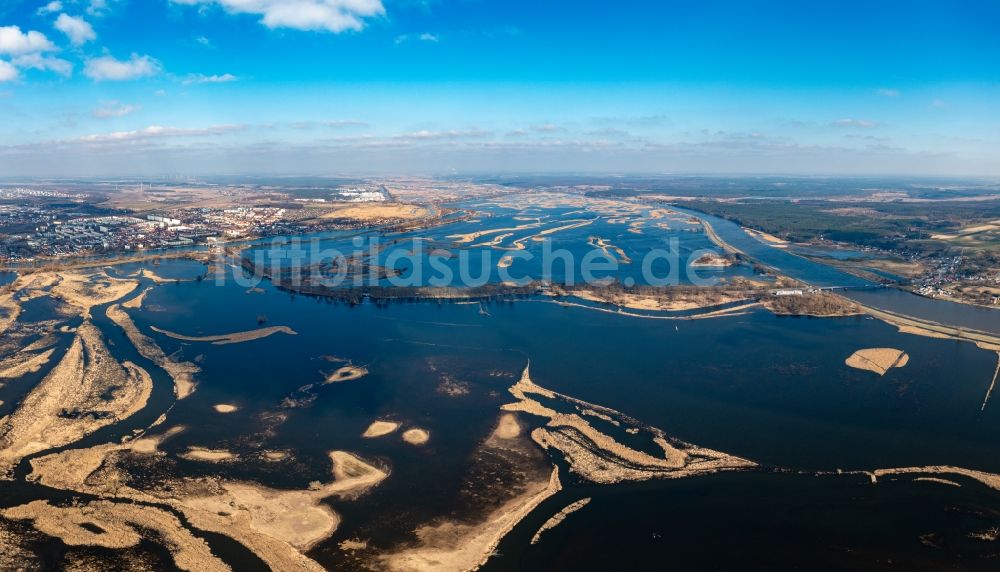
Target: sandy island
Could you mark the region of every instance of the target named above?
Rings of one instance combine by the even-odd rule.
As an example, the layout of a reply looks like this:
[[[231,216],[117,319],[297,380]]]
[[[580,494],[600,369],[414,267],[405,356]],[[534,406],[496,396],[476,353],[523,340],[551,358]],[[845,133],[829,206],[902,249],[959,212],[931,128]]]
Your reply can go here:
[[[220,462],[238,459],[238,455],[226,450],[218,450],[199,447],[189,447],[187,452],[179,455],[182,458],[189,460],[211,462]]]
[[[378,438],[392,433],[398,429],[399,423],[387,421],[375,421],[368,427],[362,435],[365,438]]]
[[[244,545],[274,570],[298,570],[319,572],[324,569],[303,553],[333,534],[340,522],[339,517],[323,500],[333,496],[352,498],[379,484],[389,474],[349,453],[338,451],[330,452],[333,480],[327,483],[316,482],[303,490],[277,490],[253,482],[231,481],[209,476],[193,479],[177,477],[169,479],[156,488],[138,490],[129,486],[127,477],[118,466],[117,458],[129,454],[128,445],[108,444],[85,449],[70,450],[31,460],[32,478],[45,486],[89,494],[112,493],[116,499],[130,499],[120,505],[135,513],[143,513],[147,507],[137,511],[135,503],[167,505],[179,511],[194,528],[223,534]],[[184,530],[178,522],[173,532]]]
[[[622,248],[613,244],[609,240],[596,236],[592,236],[588,238],[588,245],[601,250],[609,258],[618,260],[622,264],[631,264],[632,260],[625,252]]]
[[[540,527],[531,540],[531,544],[537,544],[544,533],[554,528],[560,524],[571,514],[581,509],[591,502],[592,499],[588,497],[577,501],[565,507],[555,515],[548,520]]]
[[[177,567],[182,570],[193,572],[226,572],[232,569],[213,554],[208,544],[188,531],[176,516],[164,510],[144,505],[139,511],[132,505],[101,501],[63,507],[53,506],[43,499],[21,506],[5,509],[0,513],[7,519],[30,521],[37,530],[70,546],[91,546],[115,549],[122,549],[136,547],[153,532],[156,537],[170,552]]]
[[[503,413],[500,418],[497,426],[492,434],[495,438],[504,440],[517,438],[521,433],[521,428],[514,414],[508,413]]]
[[[121,307],[129,309],[141,309],[144,303],[145,299],[149,292],[154,288],[149,287],[144,289],[141,293],[133,298],[121,303]]]
[[[0,474],[7,472],[24,457],[35,453],[70,444],[100,429],[129,417],[144,407],[152,391],[153,383],[149,373],[131,362],[118,363],[107,349],[99,329],[88,321],[84,321],[79,327],[72,343],[60,361],[28,395],[13,414],[0,420]]]
[[[58,274],[59,281],[51,288],[52,295],[79,309],[84,318],[89,318],[91,308],[115,301],[127,295],[137,288],[139,284],[137,281],[111,278],[102,273],[98,274],[84,274],[72,272],[62,272]]]
[[[402,435],[404,441],[412,445],[421,446],[427,443],[430,437],[430,433],[426,430],[418,428],[414,428],[404,432]]]
[[[168,439],[186,430],[185,426],[176,426],[171,428],[162,434],[153,436],[139,438],[130,442],[128,449],[134,453],[146,455],[151,455],[159,453],[159,446]]]
[[[901,368],[908,364],[909,358],[908,354],[900,350],[892,348],[871,348],[857,351],[845,360],[846,364],[851,367],[874,372],[882,376],[888,371],[893,368]]]
[[[735,263],[732,259],[713,253],[706,253],[701,256],[692,262],[691,261],[691,266],[696,267],[714,267],[719,268],[728,267],[734,265]]]
[[[518,411],[546,418],[547,424],[531,432],[532,439],[546,450],[553,449],[559,452],[570,465],[573,472],[592,482],[609,484],[625,481],[638,481],[656,478],[678,478],[699,474],[748,469],[756,466],[754,462],[670,438],[660,429],[642,425],[635,420],[616,411],[554,392],[536,384],[530,378],[530,365],[525,368],[519,381],[508,389],[517,402],[501,406],[504,411]],[[599,413],[619,422],[620,426],[637,429],[636,434],[645,433],[650,443],[660,449],[659,455],[631,448],[591,425],[582,415],[584,410]],[[573,409],[576,413],[564,413],[542,404],[535,396]]]
[[[277,326],[267,327],[249,331],[218,335],[206,336],[188,336],[168,331],[151,325],[150,329],[171,338],[184,341],[199,342],[210,342],[216,345],[222,345],[246,342],[255,340],[265,338],[277,333],[282,333],[290,335],[297,335],[297,332],[286,326]]]
[[[751,236],[771,246],[778,248],[787,248],[789,242],[771,234],[745,227],[742,227],[745,232]]]
[[[194,363],[177,361],[167,355],[153,339],[140,332],[130,317],[118,304],[107,307],[106,314],[117,326],[121,327],[132,344],[141,355],[166,371],[174,382],[174,391],[177,399],[184,399],[192,394],[197,386],[193,376],[202,370]]]
[[[50,349],[37,353],[30,353],[26,349],[0,362],[0,379],[14,379],[19,378],[30,373],[37,373],[46,363],[47,365],[56,349]]]
[[[995,490],[1000,491],[1000,475],[981,471],[951,466],[926,466],[922,467],[910,467],[886,469],[880,469],[871,472],[873,482],[877,482],[878,478],[891,475],[922,474],[926,475],[945,474],[950,474],[963,476],[977,481]]]
[[[340,368],[327,376],[324,384],[340,383],[359,379],[368,374],[367,368],[350,365],[348,365]]]
[[[731,293],[708,291],[700,292],[693,290],[681,292],[672,292],[669,297],[654,294],[646,295],[626,292],[602,293],[582,289],[569,291],[568,295],[588,301],[615,305],[620,307],[638,310],[669,311],[685,311],[726,304],[746,300],[746,296]]]
[[[221,414],[229,414],[238,411],[238,407],[234,405],[228,404],[218,404],[213,406],[213,409],[217,412]]]

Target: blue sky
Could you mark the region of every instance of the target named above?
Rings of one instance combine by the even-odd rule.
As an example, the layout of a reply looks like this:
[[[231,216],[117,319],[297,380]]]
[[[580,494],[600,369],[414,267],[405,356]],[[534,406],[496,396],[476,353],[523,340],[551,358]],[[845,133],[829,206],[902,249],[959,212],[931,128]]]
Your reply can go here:
[[[233,173],[339,174],[344,173],[423,174],[465,172],[823,173],[827,174],[1000,175],[1000,1],[781,1],[325,0],[4,0],[0,5],[0,176],[191,175]]]

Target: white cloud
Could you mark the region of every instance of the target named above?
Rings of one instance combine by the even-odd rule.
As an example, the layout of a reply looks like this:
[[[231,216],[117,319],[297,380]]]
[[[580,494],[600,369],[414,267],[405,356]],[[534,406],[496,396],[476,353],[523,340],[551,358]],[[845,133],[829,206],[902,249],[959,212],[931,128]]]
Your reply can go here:
[[[613,127],[605,127],[587,132],[586,135],[604,137],[613,137],[618,138],[631,136],[631,134],[624,130]]]
[[[105,102],[99,107],[91,111],[94,117],[103,119],[123,117],[140,110],[142,108],[139,105],[125,104],[115,101]]]
[[[121,0],[90,0],[89,4],[86,11],[89,15],[97,17],[102,17],[111,11],[114,6],[111,5]]]
[[[67,77],[71,76],[73,71],[73,65],[68,61],[58,58],[44,55],[37,53],[32,53],[19,56],[13,58],[12,63],[16,66],[23,69],[33,69],[43,71],[51,71]]]
[[[39,8],[36,12],[40,15],[44,15],[58,12],[62,11],[63,7],[62,1],[54,0]]]
[[[13,65],[6,61],[0,60],[0,83],[14,80],[19,77],[19,72]]]
[[[289,28],[301,30],[326,31],[336,33],[348,30],[361,30],[364,26],[364,19],[384,14],[385,10],[381,0],[169,0],[173,3],[187,5],[219,5],[227,11],[236,14],[251,14],[261,16],[261,23],[269,28]]]
[[[845,118],[834,121],[831,125],[838,127],[852,127],[868,129],[879,127],[881,124],[877,122],[863,119]]]
[[[45,52],[56,51],[56,46],[50,42],[44,34],[36,31],[23,32],[18,26],[0,27],[0,55],[11,55],[10,61],[0,60],[0,81],[10,81],[19,77],[21,69],[33,69],[45,71],[53,71],[67,77],[72,74],[72,64],[66,60],[44,55]]]
[[[29,31],[24,34],[18,26],[9,26],[5,27],[0,27],[0,54],[9,54],[14,55],[52,51],[56,50],[55,45],[50,42],[44,34],[36,31]]]
[[[397,45],[407,42],[413,39],[421,41],[435,43],[440,41],[440,37],[434,34],[428,33],[423,33],[417,36],[413,36],[406,34],[400,35],[395,38],[394,43]]]
[[[238,81],[238,77],[232,74],[226,73],[227,74],[215,75],[210,75],[194,74],[187,77],[181,82],[185,85],[198,84],[204,84],[227,83]]]
[[[544,124],[534,125],[530,128],[536,132],[545,133],[555,133],[560,132],[566,130],[561,126],[550,123],[546,123]]]
[[[84,74],[95,81],[117,81],[134,79],[156,75],[161,69],[160,64],[154,59],[146,55],[142,56],[133,53],[130,59],[124,61],[118,60],[111,56],[104,56],[86,60]]]
[[[465,130],[431,131],[425,130],[397,135],[393,139],[402,140],[420,140],[424,141],[431,140],[475,139],[489,137],[494,134],[490,131],[475,129]]]
[[[65,34],[70,40],[73,45],[79,46],[89,41],[95,40],[97,36],[92,26],[87,22],[81,18],[70,16],[64,13],[59,15],[55,23],[55,28]]]
[[[880,96],[887,97],[897,97],[901,94],[899,90],[890,88],[881,88],[876,90],[876,94]]]
[[[335,129],[355,127],[367,127],[368,123],[358,120],[348,119],[346,120],[330,120],[319,122],[324,126]]]
[[[635,127],[644,128],[661,126],[671,122],[668,116],[661,114],[650,114],[652,115],[630,116],[605,116],[592,118],[593,122],[602,126],[619,127]]]
[[[243,125],[218,125],[201,128],[188,128],[166,127],[153,125],[142,129],[127,131],[121,131],[109,133],[87,135],[74,141],[84,143],[104,143],[125,142],[151,139],[185,137],[200,137],[226,134],[243,130],[247,127]]]

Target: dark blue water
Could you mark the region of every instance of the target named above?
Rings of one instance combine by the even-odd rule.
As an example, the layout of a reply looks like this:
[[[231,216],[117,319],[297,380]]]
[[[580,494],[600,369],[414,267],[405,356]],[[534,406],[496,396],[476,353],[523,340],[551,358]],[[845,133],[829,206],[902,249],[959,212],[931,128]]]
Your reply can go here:
[[[586,570],[705,570],[742,572],[748,570],[896,570],[919,571],[962,570],[996,571],[995,543],[971,538],[969,534],[994,528],[1000,505],[996,495],[977,482],[959,478],[962,488],[905,478],[873,485],[864,477],[817,477],[785,474],[707,476],[670,482],[606,487],[574,487],[547,502],[501,543],[497,556],[482,569],[488,572],[523,570],[569,571]],[[541,543],[532,546],[529,539],[548,517],[579,498],[592,498],[591,503],[545,534]]]
[[[878,290],[843,291],[844,296],[866,305],[879,309],[951,326],[962,327],[1000,335],[1000,309],[981,307],[942,300],[936,300],[916,295],[906,291],[894,289],[880,289]]]
[[[538,301],[486,305],[488,316],[475,304],[338,305],[285,294],[264,283],[265,294],[246,294],[238,284],[187,283],[158,286],[135,321],[169,352],[202,365],[199,390],[173,410],[170,421],[190,428],[164,445],[167,452],[181,452],[189,446],[212,446],[244,452],[276,448],[295,452],[295,465],[219,468],[181,462],[184,471],[223,471],[276,486],[301,486],[324,475],[327,450],[348,449],[392,464],[392,477],[371,493],[352,503],[333,503],[345,518],[339,538],[362,535],[376,545],[391,546],[417,525],[445,512],[463,510],[459,497],[473,451],[491,430],[508,388],[531,358],[533,379],[543,386],[626,413],[682,439],[784,469],[809,471],[945,464],[1000,472],[1000,407],[979,408],[996,364],[996,355],[965,343],[906,335],[869,318],[818,319],[777,317],[763,311],[732,318],[675,322],[635,318]],[[496,569],[574,568],[590,558],[601,563],[596,536],[612,538],[629,567],[652,567],[671,551],[695,547],[676,561],[684,568],[731,569],[740,563],[736,553],[761,566],[809,562],[811,552],[828,555],[832,568],[855,566],[861,553],[913,563],[924,557],[924,546],[912,533],[917,528],[955,540],[980,526],[982,517],[942,513],[943,507],[996,505],[996,494],[970,483],[961,489],[923,483],[871,486],[865,478],[724,475],[673,482],[602,488],[575,483],[570,476],[560,502],[593,495],[596,500],[536,548],[504,548]],[[149,324],[188,335],[216,334],[253,329],[260,314],[272,325],[289,325],[299,334],[225,346],[175,340],[149,331]],[[881,376],[847,367],[843,359],[863,347],[897,347],[912,356],[909,364]],[[369,441],[358,437],[375,418],[389,418],[431,430],[430,446],[418,450],[394,438]],[[335,367],[322,358],[331,354],[369,368],[370,374],[359,381],[303,390]],[[936,563],[984,557],[972,544],[954,540]],[[553,500],[513,535],[527,534],[563,506]],[[445,374],[465,385],[469,393],[450,398],[438,390]],[[343,564],[335,550],[320,547],[313,555],[329,566]],[[210,409],[216,402],[237,404],[240,412],[220,417]],[[288,396],[304,398],[299,407],[281,408]],[[287,417],[278,425],[265,422],[274,412]],[[831,542],[818,544],[805,541],[819,533]],[[787,538],[788,551],[770,555]]]

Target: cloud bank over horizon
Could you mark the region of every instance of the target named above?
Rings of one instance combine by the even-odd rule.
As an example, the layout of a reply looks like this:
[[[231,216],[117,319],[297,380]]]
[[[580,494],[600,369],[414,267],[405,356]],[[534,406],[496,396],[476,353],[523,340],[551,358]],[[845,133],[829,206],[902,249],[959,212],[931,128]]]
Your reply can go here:
[[[972,1],[911,3],[893,0],[877,7],[857,1],[810,8],[791,1],[768,0],[767,11],[717,0],[700,4],[627,0],[613,12],[597,1],[536,3],[518,0],[497,4],[444,0],[421,2],[406,0],[22,0],[0,9],[0,170],[7,176],[146,175],[237,173],[335,173],[574,172],[1000,175],[1000,43],[990,24],[1000,20],[1000,6]],[[600,30],[600,41],[579,30]]]

